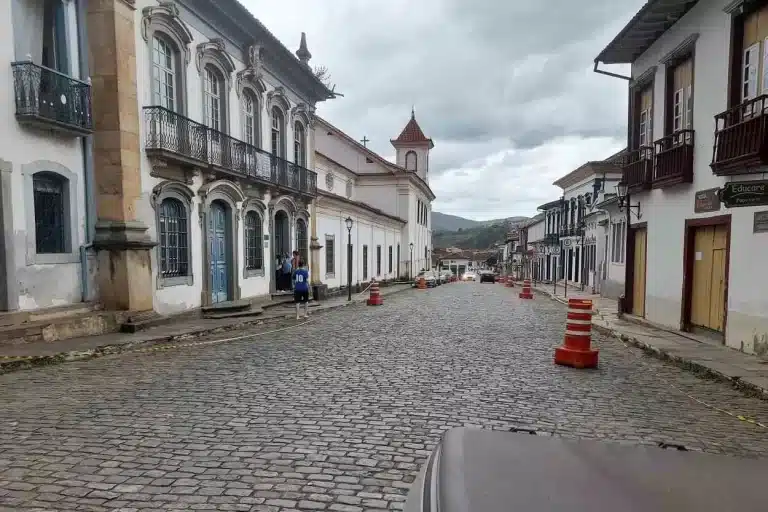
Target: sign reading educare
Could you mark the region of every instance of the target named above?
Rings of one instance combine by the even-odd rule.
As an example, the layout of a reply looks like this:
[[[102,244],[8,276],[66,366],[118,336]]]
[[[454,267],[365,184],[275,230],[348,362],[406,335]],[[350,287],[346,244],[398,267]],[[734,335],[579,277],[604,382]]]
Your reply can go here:
[[[736,182],[729,182],[724,185],[722,189],[721,196],[723,203],[727,208],[734,207],[757,206],[768,205],[768,180],[756,180],[758,181]]]

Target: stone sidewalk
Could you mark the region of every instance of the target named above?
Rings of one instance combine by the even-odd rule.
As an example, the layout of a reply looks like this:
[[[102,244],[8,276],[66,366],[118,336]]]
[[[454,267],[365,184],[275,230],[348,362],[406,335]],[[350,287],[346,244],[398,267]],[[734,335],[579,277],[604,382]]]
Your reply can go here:
[[[37,342],[14,345],[0,345],[0,374],[10,371],[36,366],[83,360],[159,345],[190,340],[194,338],[265,324],[273,326],[277,323],[295,321],[295,311],[292,304],[274,306],[257,316],[221,319],[185,318],[175,322],[134,333],[112,333],[101,335],[75,338],[53,342]],[[358,294],[353,294],[351,303],[346,295],[330,298],[319,303],[310,309],[311,314],[366,302],[369,296],[368,290]],[[398,284],[380,288],[381,295],[385,296],[411,289],[411,284]]]
[[[670,361],[682,367],[729,382],[739,388],[764,399],[768,399],[768,362],[752,355],[745,354],[698,336],[657,326],[643,320],[630,317],[619,318],[617,301],[569,287],[566,298],[562,285],[558,284],[556,296],[552,285],[536,285],[534,291],[566,304],[568,298],[578,297],[592,300],[596,313],[593,319],[593,326],[600,331],[636,346],[661,359]]]

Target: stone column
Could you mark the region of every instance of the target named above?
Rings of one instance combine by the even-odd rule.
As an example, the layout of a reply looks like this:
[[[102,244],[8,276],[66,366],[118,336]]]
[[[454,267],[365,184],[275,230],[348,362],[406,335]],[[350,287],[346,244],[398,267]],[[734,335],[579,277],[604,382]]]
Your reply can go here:
[[[98,279],[100,300],[107,309],[141,311],[153,309],[150,251],[154,245],[147,233],[147,226],[136,219],[136,204],[141,198],[139,115],[136,72],[136,37],[134,0],[89,0],[87,5],[88,43],[92,88],[92,110],[94,114],[94,127],[93,142],[97,221],[95,228],[94,248],[97,252],[99,271]]]

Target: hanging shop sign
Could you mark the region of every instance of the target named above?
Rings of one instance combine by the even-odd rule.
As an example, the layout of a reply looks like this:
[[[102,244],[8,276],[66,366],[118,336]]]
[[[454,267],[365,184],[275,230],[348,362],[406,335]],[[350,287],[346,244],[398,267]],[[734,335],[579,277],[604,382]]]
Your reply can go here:
[[[710,189],[696,191],[695,197],[694,213],[700,213],[719,211],[721,206],[720,195],[720,188],[712,188]]]
[[[756,180],[758,181],[736,182],[728,182],[723,186],[721,194],[721,200],[727,208],[735,207],[758,206],[768,205],[768,180]]]

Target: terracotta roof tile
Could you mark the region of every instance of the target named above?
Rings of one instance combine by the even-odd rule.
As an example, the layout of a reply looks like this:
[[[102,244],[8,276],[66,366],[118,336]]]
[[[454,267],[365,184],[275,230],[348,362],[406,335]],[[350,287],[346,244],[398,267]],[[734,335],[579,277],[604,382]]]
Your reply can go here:
[[[415,118],[415,114],[412,110],[412,115],[410,120],[397,138],[392,141],[394,143],[428,143],[432,146],[432,141],[430,138],[426,137]]]

